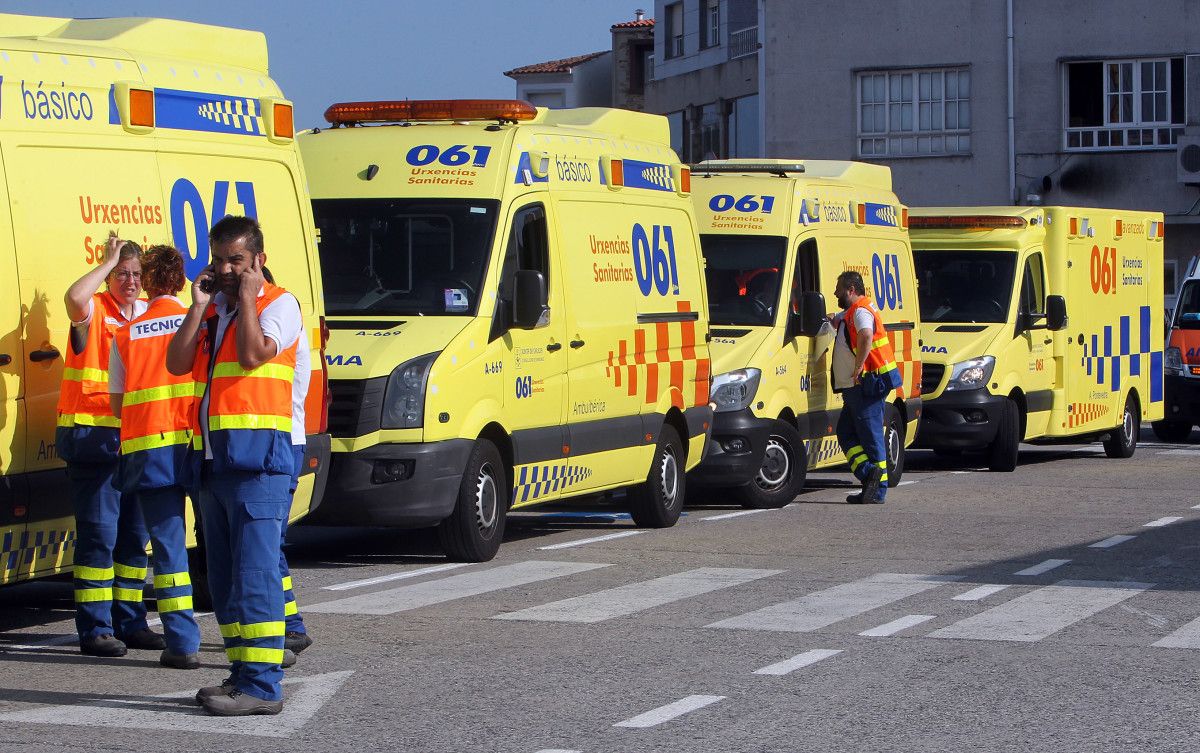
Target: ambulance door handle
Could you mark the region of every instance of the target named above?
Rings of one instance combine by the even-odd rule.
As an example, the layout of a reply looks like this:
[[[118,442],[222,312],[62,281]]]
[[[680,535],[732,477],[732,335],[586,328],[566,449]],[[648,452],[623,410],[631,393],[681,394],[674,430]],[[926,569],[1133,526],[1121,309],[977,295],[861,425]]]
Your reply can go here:
[[[570,343],[570,348],[577,349],[585,345],[585,342],[582,340],[571,340]]]
[[[1053,339],[1052,338],[1048,338],[1044,340],[1044,344],[1049,345],[1053,343]]]
[[[58,350],[52,348],[47,350],[40,350],[32,351],[29,356],[30,360],[34,362],[38,362],[52,360],[57,358],[61,355]]]
[[[0,366],[6,366],[10,364],[12,360],[11,356],[8,354],[0,354]]]
[[[556,352],[562,348],[562,343],[551,343],[546,346],[546,350],[550,352]]]

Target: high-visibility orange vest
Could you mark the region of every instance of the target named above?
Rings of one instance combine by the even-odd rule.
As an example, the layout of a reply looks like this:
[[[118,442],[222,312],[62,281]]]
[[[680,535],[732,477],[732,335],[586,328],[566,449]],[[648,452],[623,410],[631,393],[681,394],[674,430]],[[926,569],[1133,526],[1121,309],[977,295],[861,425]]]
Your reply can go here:
[[[126,491],[160,488],[184,483],[183,472],[192,435],[192,421],[197,386],[191,375],[174,376],[166,369],[166,353],[172,337],[181,324],[188,309],[175,296],[162,296],[152,300],[147,311],[116,332],[114,343],[125,370],[125,390],[122,400],[121,445],[121,486]]]
[[[93,306],[84,346],[79,353],[68,344],[64,365],[60,396],[57,407],[57,425],[61,427],[92,426],[118,428],[121,422],[111,412],[108,388],[108,368],[111,345],[115,333],[125,322],[120,306],[109,292],[95,294],[92,299]]]
[[[237,330],[239,319],[236,315],[216,343],[216,307],[211,307],[205,316],[207,329],[196,360],[196,374],[207,383],[208,411],[207,430],[215,471],[231,470],[291,474],[293,467],[291,440],[292,414],[292,389],[296,360],[296,342],[283,347],[278,355],[253,370],[242,369],[237,354]],[[266,282],[256,304],[257,315],[288,291]],[[198,449],[203,445],[197,409],[193,445]]]
[[[898,369],[893,349],[880,313],[876,307],[865,294],[849,306],[843,316],[851,349],[856,353],[858,352],[858,330],[854,323],[854,316],[857,308],[866,308],[874,318],[872,346],[864,363],[864,373],[872,373],[882,375]]]

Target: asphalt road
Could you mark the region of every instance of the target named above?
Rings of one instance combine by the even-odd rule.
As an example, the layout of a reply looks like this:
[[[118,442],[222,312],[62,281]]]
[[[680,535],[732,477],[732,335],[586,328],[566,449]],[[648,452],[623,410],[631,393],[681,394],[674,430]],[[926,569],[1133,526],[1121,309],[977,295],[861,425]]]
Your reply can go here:
[[[424,532],[298,527],[288,548],[302,611],[316,642],[289,672],[283,715],[236,720],[210,719],[188,700],[197,687],[220,681],[225,669],[214,620],[204,616],[203,667],[190,672],[159,668],[155,652],[111,660],[81,657],[73,641],[70,582],[43,582],[0,589],[0,750],[350,751],[630,753],[634,751],[1193,751],[1200,743],[1195,662],[1200,656],[1200,495],[1192,491],[1200,446],[1157,444],[1147,432],[1134,459],[1110,461],[1099,447],[1023,448],[1019,470],[1009,475],[975,470],[970,455],[954,462],[913,452],[902,484],[883,506],[847,506],[848,475],[820,473],[787,509],[752,513],[716,504],[691,508],[673,529],[637,531],[615,503],[596,502],[511,516],[508,538],[495,562],[476,565],[449,564]]]

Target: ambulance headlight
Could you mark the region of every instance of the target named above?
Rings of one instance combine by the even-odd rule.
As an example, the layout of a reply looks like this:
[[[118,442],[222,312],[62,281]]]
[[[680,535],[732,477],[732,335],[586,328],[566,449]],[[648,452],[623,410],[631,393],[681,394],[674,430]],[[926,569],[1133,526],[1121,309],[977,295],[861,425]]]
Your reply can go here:
[[[741,410],[746,408],[753,400],[760,382],[761,370],[756,368],[747,368],[732,371],[717,375],[713,379],[710,395],[712,402],[716,405],[715,412],[723,412]]]
[[[991,376],[995,365],[995,358],[989,355],[954,364],[951,371],[951,376],[944,390],[972,390],[984,387]]]
[[[1177,374],[1183,374],[1183,366],[1181,349],[1177,347],[1170,347],[1166,349],[1164,371]]]
[[[381,423],[382,429],[422,428],[427,381],[430,369],[438,354],[432,353],[409,360],[395,367],[389,376],[384,395]]]

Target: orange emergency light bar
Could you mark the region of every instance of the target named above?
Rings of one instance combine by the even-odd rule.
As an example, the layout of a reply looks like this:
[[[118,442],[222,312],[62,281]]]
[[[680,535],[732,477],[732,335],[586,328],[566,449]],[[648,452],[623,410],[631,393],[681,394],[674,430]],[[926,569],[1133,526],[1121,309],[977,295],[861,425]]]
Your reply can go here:
[[[470,120],[523,121],[535,119],[538,110],[531,103],[521,100],[415,100],[336,103],[325,111],[324,118],[334,126],[371,122]]]
[[[1017,229],[1026,227],[1026,219],[1019,217],[983,215],[973,215],[969,216],[909,216],[909,227],[913,230],[936,230],[941,229],[972,230]]]

